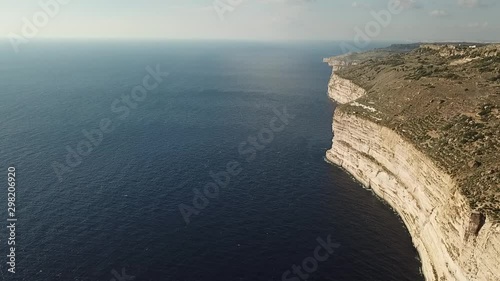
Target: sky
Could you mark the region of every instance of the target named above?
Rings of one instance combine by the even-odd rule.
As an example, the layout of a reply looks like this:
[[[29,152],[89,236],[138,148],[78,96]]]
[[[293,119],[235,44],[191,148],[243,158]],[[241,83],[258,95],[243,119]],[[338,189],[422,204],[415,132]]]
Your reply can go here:
[[[384,41],[500,41],[500,0],[402,0],[403,9],[396,12],[387,6],[396,0],[180,0],[0,0],[0,37],[21,39],[42,38],[96,38],[165,39],[218,39],[241,40],[359,40],[366,39]]]

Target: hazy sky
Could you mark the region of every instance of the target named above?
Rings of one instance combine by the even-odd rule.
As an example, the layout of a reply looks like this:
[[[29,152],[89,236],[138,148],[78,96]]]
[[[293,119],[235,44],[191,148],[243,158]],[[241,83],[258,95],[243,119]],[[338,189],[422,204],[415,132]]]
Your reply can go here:
[[[36,38],[53,37],[145,38],[218,39],[257,39],[261,40],[282,39],[352,40],[356,34],[356,27],[363,31],[367,23],[374,20],[372,13],[387,9],[388,2],[392,0],[242,0],[240,4],[229,6],[239,0],[64,0],[69,3],[62,5],[43,25],[43,10],[39,3],[44,3],[63,0],[0,0],[0,35],[7,37],[13,34],[23,36],[24,17],[32,23],[34,15],[38,15],[42,23],[37,25]],[[500,0],[403,0],[406,8],[400,14],[393,14],[389,26],[382,27],[373,40],[407,40],[411,41],[432,40],[477,40],[500,41]],[[229,8],[221,18],[214,7],[223,8],[225,4]]]

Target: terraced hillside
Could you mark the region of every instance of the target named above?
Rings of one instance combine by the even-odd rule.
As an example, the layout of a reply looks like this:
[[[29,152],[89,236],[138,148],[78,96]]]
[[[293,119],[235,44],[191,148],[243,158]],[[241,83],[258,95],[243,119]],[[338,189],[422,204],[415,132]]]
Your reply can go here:
[[[457,181],[462,193],[468,200],[471,208],[487,215],[494,220],[500,220],[500,45],[496,44],[483,45],[457,44],[455,45],[423,45],[409,52],[397,52],[377,51],[341,57],[336,75],[351,81],[365,89],[367,94],[354,102],[339,105],[337,109],[378,123],[394,130],[403,137],[409,140],[420,150],[428,155]]]

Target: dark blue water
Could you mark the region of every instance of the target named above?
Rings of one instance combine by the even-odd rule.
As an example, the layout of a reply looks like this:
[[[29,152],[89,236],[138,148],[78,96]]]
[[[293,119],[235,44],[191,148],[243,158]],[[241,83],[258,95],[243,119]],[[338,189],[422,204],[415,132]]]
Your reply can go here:
[[[323,157],[332,142],[331,122],[333,106],[326,95],[330,69],[321,58],[341,53],[336,43],[319,43],[150,42],[39,42],[31,42],[17,55],[5,46],[0,51],[0,165],[1,169],[0,218],[3,227],[0,233],[1,280],[130,280],[123,273],[138,280],[282,280],[283,272],[288,280],[378,280],[382,281],[421,280],[418,256],[402,223],[394,212],[339,169],[324,162]],[[6,169],[11,164],[17,169],[16,275],[6,272],[7,238],[6,222],[7,214]],[[147,66],[170,74],[158,86],[136,100],[124,101],[148,73]],[[102,122],[111,122],[112,132],[93,135],[96,145],[84,146],[89,143],[82,131],[96,132]],[[324,261],[313,260],[315,249],[329,238],[336,246],[332,253],[320,247]],[[193,205],[193,197],[213,181],[211,174],[218,173],[221,186],[209,185],[212,199],[202,194]],[[305,261],[309,272],[293,273],[293,266]],[[70,150],[84,152],[84,157],[67,156]],[[183,219],[179,205],[188,214]],[[225,174],[228,164],[233,174]]]

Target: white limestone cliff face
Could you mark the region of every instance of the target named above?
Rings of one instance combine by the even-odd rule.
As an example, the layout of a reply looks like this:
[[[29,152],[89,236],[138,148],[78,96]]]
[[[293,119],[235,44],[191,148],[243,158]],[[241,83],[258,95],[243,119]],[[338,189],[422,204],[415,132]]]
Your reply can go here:
[[[351,81],[340,77],[334,73],[335,71],[335,67],[328,86],[328,93],[330,98],[340,103],[347,103],[365,95],[366,91],[362,88],[355,84]]]
[[[422,262],[422,270],[426,279],[430,281],[457,280],[461,281],[470,280],[500,281],[500,226],[470,209],[456,182],[409,142],[394,131],[381,125],[358,116],[337,110],[333,122],[334,135],[332,148],[327,153],[327,159],[333,163],[342,167],[365,186],[370,188],[380,197],[386,201],[398,212],[410,232],[414,244],[420,255]],[[329,87],[329,96],[341,103],[347,103],[357,99],[364,90],[345,80],[333,75]]]

